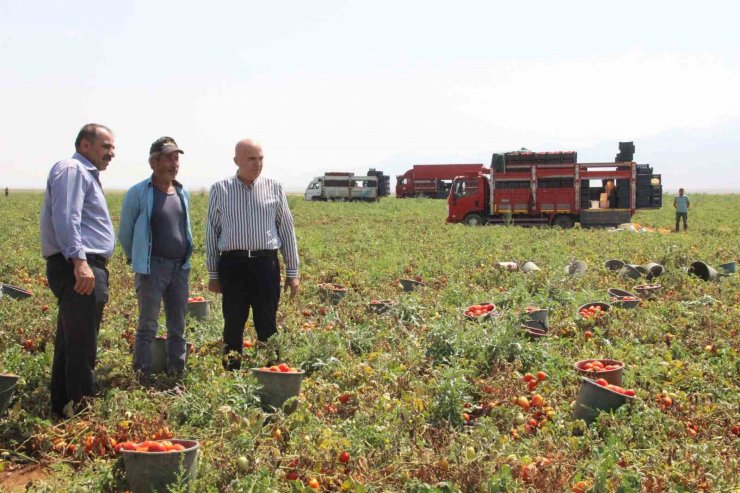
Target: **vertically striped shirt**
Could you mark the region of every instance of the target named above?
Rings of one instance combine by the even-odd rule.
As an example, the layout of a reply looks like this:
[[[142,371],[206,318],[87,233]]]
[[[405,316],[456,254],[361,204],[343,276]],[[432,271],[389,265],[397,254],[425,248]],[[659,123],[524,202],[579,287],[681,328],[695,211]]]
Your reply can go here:
[[[275,250],[280,249],[286,264],[286,276],[290,278],[297,277],[299,263],[297,246],[292,217],[285,194],[280,183],[270,178],[258,177],[250,188],[234,176],[216,183],[210,189],[206,236],[206,265],[210,279],[218,279],[218,266],[220,254],[227,251],[238,250]]]

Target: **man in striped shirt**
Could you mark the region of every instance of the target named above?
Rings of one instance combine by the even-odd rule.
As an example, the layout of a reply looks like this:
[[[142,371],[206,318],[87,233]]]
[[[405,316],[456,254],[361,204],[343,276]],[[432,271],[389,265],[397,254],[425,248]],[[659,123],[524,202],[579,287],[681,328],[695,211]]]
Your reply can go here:
[[[299,262],[292,216],[281,184],[270,178],[260,177],[264,158],[261,146],[251,139],[243,139],[236,144],[234,161],[238,169],[236,175],[216,183],[210,189],[206,236],[207,269],[209,273],[209,290],[223,295],[222,307],[224,320],[224,367],[231,370],[239,369],[243,343],[243,333],[251,307],[253,314],[253,320],[259,341],[265,341],[276,332],[276,314],[280,296],[280,269],[277,252],[281,250],[286,266],[285,291],[290,290],[291,300],[299,290],[298,269]]]

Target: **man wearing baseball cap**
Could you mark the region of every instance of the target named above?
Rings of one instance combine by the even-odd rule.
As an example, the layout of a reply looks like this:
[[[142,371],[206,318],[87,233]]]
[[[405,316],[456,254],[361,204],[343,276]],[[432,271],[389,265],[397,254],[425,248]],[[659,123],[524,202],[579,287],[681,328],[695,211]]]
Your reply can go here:
[[[160,306],[164,304],[167,331],[166,348],[168,373],[179,376],[184,370],[186,350],[184,333],[189,287],[190,258],[193,248],[189,216],[189,194],[176,179],[179,169],[179,158],[183,152],[172,137],[161,137],[150,146],[149,163],[153,171],[152,175],[129,189],[122,205],[118,238],[135,275],[135,282],[139,313],[134,349],[133,368],[141,377],[148,378],[152,371],[152,342],[157,335]]]

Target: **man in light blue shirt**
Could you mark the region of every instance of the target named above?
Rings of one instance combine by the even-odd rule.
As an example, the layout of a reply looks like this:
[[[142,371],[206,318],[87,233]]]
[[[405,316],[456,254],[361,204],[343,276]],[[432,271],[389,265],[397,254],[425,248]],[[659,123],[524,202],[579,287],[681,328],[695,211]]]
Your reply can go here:
[[[145,378],[152,373],[152,343],[156,336],[161,305],[164,304],[167,330],[166,349],[168,373],[178,375],[184,371],[187,344],[184,335],[190,265],[189,261],[193,248],[189,217],[189,195],[175,178],[179,170],[179,158],[182,152],[172,137],[161,137],[150,146],[149,162],[153,172],[150,177],[131,187],[126,194],[122,207],[118,238],[135,274],[135,281],[139,312],[133,359],[133,366],[138,375]]]
[[[684,195],[684,189],[680,187],[679,191],[679,195],[674,198],[674,202],[673,204],[676,211],[676,216],[675,231],[678,232],[679,230],[679,225],[681,218],[683,221],[683,227],[685,232],[687,229],[687,221],[688,211],[690,206],[690,202],[688,196]]]
[[[42,255],[47,259],[47,275],[49,286],[58,301],[57,328],[51,378],[51,398],[52,412],[60,416],[67,416],[83,408],[86,399],[95,394],[94,368],[96,363],[97,339],[104,307],[108,300],[108,271],[105,267],[114,250],[114,230],[99,177],[99,172],[106,169],[115,155],[115,138],[110,128],[97,124],[87,124],[80,131],[75,142],[76,153],[70,158],[57,162],[51,169],[47,182],[45,198],[40,220]]]

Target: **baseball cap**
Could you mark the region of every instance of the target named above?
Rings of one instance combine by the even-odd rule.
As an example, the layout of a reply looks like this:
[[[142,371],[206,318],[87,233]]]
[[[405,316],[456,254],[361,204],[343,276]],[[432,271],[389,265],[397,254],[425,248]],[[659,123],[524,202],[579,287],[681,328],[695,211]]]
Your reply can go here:
[[[180,152],[178,153],[184,154],[184,151],[180,150],[176,142],[172,137],[165,136],[158,139],[151,145],[150,150],[150,154],[161,153]]]

